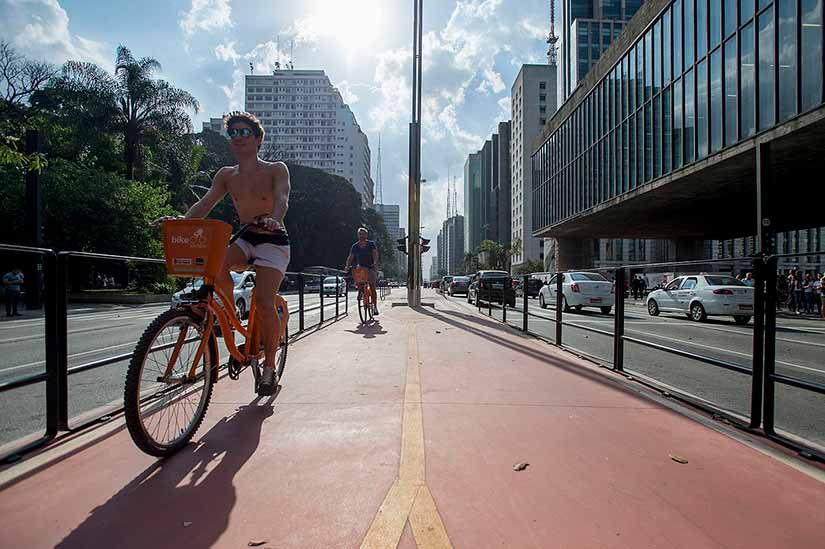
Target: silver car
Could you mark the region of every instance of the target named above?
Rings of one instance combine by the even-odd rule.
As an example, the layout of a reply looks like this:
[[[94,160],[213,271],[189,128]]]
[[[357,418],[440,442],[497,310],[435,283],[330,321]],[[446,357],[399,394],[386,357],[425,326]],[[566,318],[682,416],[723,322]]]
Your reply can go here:
[[[324,296],[329,295],[343,297],[346,292],[346,280],[342,277],[329,276],[324,279]]]
[[[723,274],[699,274],[678,277],[662,289],[655,290],[648,295],[647,302],[648,313],[652,316],[658,316],[660,312],[675,312],[684,314],[694,321],[703,322],[710,316],[731,316],[737,324],[747,324],[753,315],[754,305],[754,288],[746,285],[732,276]]]
[[[568,312],[572,309],[579,311],[584,307],[590,307],[599,308],[603,314],[609,314],[614,304],[614,285],[600,274],[591,272],[567,272],[562,274],[562,305],[564,312]],[[557,275],[553,275],[539,291],[539,306],[545,308],[550,304],[555,304],[557,299]]]
[[[231,272],[234,285],[233,292],[233,297],[239,318],[243,319],[247,317],[252,298],[252,294],[255,284],[255,271],[245,271],[241,273]],[[203,278],[197,278],[190,285],[172,295],[171,307],[177,307],[183,302],[194,299],[194,293],[202,287],[203,283]],[[216,300],[220,301],[217,295]]]

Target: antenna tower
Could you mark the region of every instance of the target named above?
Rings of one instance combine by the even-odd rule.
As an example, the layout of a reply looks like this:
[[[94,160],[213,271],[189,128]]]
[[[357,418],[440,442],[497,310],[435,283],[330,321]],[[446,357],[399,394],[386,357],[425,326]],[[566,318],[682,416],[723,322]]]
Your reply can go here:
[[[381,137],[379,132],[378,141],[377,173],[376,200],[376,204],[383,205],[383,193],[382,170],[381,141]]]
[[[555,15],[555,0],[550,0],[550,32],[546,41],[549,46],[547,54],[548,60],[548,64],[551,66],[557,66],[557,47],[558,37],[555,33],[554,23]]]
[[[292,39],[290,45],[290,59],[288,65],[289,70],[294,70],[294,39]]]

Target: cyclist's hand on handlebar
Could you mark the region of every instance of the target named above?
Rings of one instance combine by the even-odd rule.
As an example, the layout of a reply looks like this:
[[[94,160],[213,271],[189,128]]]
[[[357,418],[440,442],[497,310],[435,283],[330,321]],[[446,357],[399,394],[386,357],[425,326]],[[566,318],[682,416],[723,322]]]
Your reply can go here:
[[[270,216],[262,215],[255,218],[255,223],[257,226],[269,231],[283,231],[283,226],[280,221]]]
[[[161,226],[163,222],[171,220],[184,219],[185,216],[178,215],[176,216],[163,216],[149,223],[149,227],[157,227]]]

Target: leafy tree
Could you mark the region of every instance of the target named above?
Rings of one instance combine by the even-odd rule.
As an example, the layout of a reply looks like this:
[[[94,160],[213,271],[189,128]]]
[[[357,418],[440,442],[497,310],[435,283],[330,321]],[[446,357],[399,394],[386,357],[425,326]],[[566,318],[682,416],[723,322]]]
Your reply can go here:
[[[528,274],[536,272],[544,272],[544,263],[539,260],[529,260],[517,266],[513,270],[513,274]]]
[[[508,268],[509,256],[509,249],[496,242],[489,240],[484,240],[479,247],[479,254],[483,256],[484,260],[480,262],[483,268],[501,270],[505,270]]]

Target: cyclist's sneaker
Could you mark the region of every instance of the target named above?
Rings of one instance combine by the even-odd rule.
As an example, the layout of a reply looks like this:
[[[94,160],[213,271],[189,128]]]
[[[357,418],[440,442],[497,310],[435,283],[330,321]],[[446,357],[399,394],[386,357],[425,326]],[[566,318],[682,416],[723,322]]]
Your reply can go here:
[[[258,388],[258,394],[261,396],[270,396],[275,394],[277,386],[277,376],[274,368],[269,368],[265,367],[263,370],[260,382]]]

